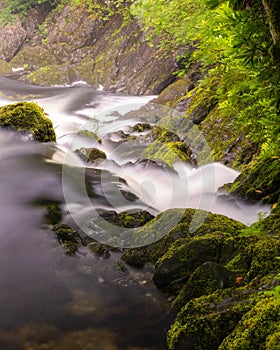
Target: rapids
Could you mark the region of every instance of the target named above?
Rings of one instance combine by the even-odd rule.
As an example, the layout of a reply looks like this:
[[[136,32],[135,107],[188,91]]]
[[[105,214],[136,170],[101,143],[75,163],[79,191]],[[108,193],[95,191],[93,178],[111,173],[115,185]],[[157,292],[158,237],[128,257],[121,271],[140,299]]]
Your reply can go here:
[[[167,299],[151,283],[152,268],[148,266],[142,270],[129,269],[124,272],[119,266],[119,253],[114,252],[108,260],[99,259],[82,250],[74,257],[65,257],[44,219],[46,214],[43,204],[54,202],[61,204],[64,222],[73,223],[81,227],[98,213],[94,209],[105,209],[117,211],[144,209],[155,215],[167,209],[190,207],[223,214],[248,224],[257,220],[260,212],[268,212],[270,208],[258,205],[249,205],[218,191],[222,184],[233,181],[239,173],[218,163],[201,164],[197,169],[178,159],[172,168],[160,162],[143,157],[149,144],[148,130],[134,131],[133,126],[140,122],[155,125],[171,113],[181,122],[180,115],[149,102],[154,96],[141,97],[117,95],[95,90],[82,82],[68,86],[47,87],[33,86],[0,77],[0,106],[22,100],[37,102],[45,111],[53,122],[57,137],[57,144],[40,144],[24,140],[16,133],[0,130],[0,279],[1,283],[0,304],[0,348],[9,349],[42,348],[37,344],[43,344],[45,339],[52,339],[55,349],[69,349],[66,344],[82,344],[94,339],[99,349],[123,350],[142,349],[164,349],[165,325],[166,319],[164,308]],[[107,160],[91,162],[78,156],[76,150],[94,147],[106,152]],[[36,332],[33,346],[27,342]]]

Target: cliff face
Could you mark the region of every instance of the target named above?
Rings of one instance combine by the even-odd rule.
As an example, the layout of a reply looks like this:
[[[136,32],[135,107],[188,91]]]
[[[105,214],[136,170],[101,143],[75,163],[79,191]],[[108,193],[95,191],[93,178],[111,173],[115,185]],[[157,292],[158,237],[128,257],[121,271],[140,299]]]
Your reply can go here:
[[[82,5],[74,6],[70,4],[56,8],[47,14],[44,10],[32,10],[29,14],[25,23],[18,19],[15,23],[8,25],[0,30],[0,37],[2,44],[0,52],[0,58],[9,62],[14,68],[24,67],[24,74],[20,75],[21,80],[41,85],[68,84],[76,80],[84,80],[96,88],[101,85],[107,90],[135,94],[157,94],[174,79],[173,72],[178,68],[175,59],[172,55],[168,56],[147,44],[145,37],[137,23],[132,19],[128,18],[124,19],[119,13],[104,19],[101,12],[90,11]]]

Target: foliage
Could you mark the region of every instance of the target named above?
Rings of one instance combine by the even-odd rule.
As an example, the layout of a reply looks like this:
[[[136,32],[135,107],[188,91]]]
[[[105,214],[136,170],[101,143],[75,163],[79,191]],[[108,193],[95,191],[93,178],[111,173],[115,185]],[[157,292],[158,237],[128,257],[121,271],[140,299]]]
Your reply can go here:
[[[1,12],[0,19],[0,23],[5,24],[10,23],[13,19],[13,15],[15,14],[19,14],[23,19],[25,16],[27,11],[31,8],[37,7],[41,5],[46,5],[51,7],[55,7],[61,3],[66,3],[70,0],[0,0]]]
[[[197,90],[206,85],[209,77],[215,78],[219,81],[218,88],[213,96],[218,102],[218,107],[226,119],[229,115],[240,131],[249,135],[252,141],[260,145],[263,153],[267,156],[278,155],[280,138],[279,108],[280,104],[279,91],[279,70],[274,65],[269,51],[272,41],[266,16],[261,0],[252,1],[224,0],[172,0],[168,1],[138,0],[132,5],[132,11],[140,20],[148,33],[148,41],[160,35],[159,45],[161,49],[177,51],[177,60],[191,62],[201,62],[206,73],[204,80],[197,88]],[[183,68],[179,75],[185,73]]]

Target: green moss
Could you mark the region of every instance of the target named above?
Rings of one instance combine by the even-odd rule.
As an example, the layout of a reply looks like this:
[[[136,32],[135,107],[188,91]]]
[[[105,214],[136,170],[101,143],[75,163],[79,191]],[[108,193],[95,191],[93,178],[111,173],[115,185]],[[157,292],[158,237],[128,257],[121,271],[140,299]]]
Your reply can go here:
[[[272,237],[265,237],[257,241],[257,243],[248,247],[248,253],[251,257],[251,264],[250,269],[248,273],[248,278],[250,279],[254,278],[258,276],[264,276],[270,273],[280,271],[280,262],[279,258],[280,254],[280,243],[279,239],[276,239]]]
[[[175,292],[182,287],[182,286],[194,271],[194,270],[206,261],[218,262],[219,260],[223,237],[219,232],[211,235],[206,235],[202,237],[196,237],[189,241],[183,239],[179,239],[173,243],[165,254],[158,260],[153,278],[153,280],[157,286],[171,292]]]
[[[275,302],[274,298],[265,298],[258,302],[249,312],[244,315],[234,330],[223,342],[218,348],[220,350],[255,349],[267,349],[266,344],[266,339],[269,338],[268,341],[272,341],[275,332],[278,333],[277,324],[280,320],[280,304]]]
[[[94,162],[98,160],[103,160],[107,158],[105,152],[96,148],[82,148],[78,150],[75,152],[85,160],[85,161],[90,162]]]
[[[143,156],[146,158],[157,160],[160,160],[164,162],[171,167],[172,167],[175,162],[178,161],[189,161],[190,159],[187,153],[188,153],[188,147],[182,142],[173,142],[163,143],[158,141],[154,141],[150,146],[146,147]]]
[[[265,349],[268,350],[280,350],[280,322],[279,322],[276,324],[275,331],[267,337],[266,342]]]
[[[190,299],[199,297],[203,295],[207,295],[212,293],[218,289],[223,289],[231,287],[235,285],[235,274],[228,270],[222,266],[214,262],[205,262],[194,271],[191,275],[187,282],[181,290],[179,294],[173,303],[173,308],[179,309],[187,303]]]
[[[55,65],[44,66],[37,69],[28,74],[24,78],[24,80],[30,83],[40,85],[46,85],[46,86],[59,84],[60,85],[70,84],[77,79],[77,75],[75,71],[72,67],[67,64],[59,64],[61,65],[53,64]]]
[[[230,190],[232,194],[233,194],[251,201],[257,201],[261,200],[264,202],[274,204],[279,200],[280,194],[280,189],[279,185],[280,181],[280,157],[270,157],[268,158],[262,158],[255,162],[250,165],[245,169],[242,172],[232,185]]]
[[[4,74],[3,75],[7,74],[11,74],[12,72],[12,65],[9,63],[5,61],[0,59],[0,74]]]
[[[33,71],[43,67],[47,67],[51,66],[55,63],[55,59],[47,49],[41,46],[31,47],[33,46],[24,46],[16,56],[11,60],[11,64],[15,67],[25,67],[25,69],[29,71]]]
[[[32,134],[35,140],[41,142],[46,142],[55,141],[56,139],[55,133],[52,124],[51,120],[46,117],[44,113],[43,109],[36,104],[32,102],[22,102],[4,106],[0,108],[0,125],[1,127],[13,129],[22,132],[26,132]]]
[[[99,137],[97,133],[87,130],[81,130],[77,132],[77,134],[94,140],[101,144],[102,143],[102,139]]]
[[[110,253],[109,248],[104,245],[97,242],[92,242],[87,245],[88,249],[95,254],[100,257],[105,258],[109,258],[111,254]]]
[[[185,98],[187,94],[187,92],[193,88],[193,83],[188,77],[184,77],[182,78],[177,80],[171,84],[160,93],[160,95],[152,102],[159,104],[164,104],[173,108],[176,108],[177,104],[179,103],[181,99]]]
[[[46,223],[52,225],[58,224],[61,219],[61,211],[59,205],[59,203],[54,203],[53,202],[49,203],[43,204],[43,206],[46,210],[47,212],[46,216],[45,214]]]
[[[122,256],[121,259],[126,263],[131,266],[138,268],[139,268],[143,267],[146,261],[143,249],[139,248],[137,249],[130,249],[125,252]]]
[[[226,291],[218,291],[208,296],[203,296],[199,298],[193,299],[186,304],[179,312],[167,335],[167,341],[168,349],[173,350],[173,349],[180,350],[188,349],[205,350],[216,350],[225,337],[231,333],[243,315],[251,309],[252,303],[249,298],[249,294],[238,292]]]
[[[78,249],[81,245],[80,237],[79,236],[77,232],[69,226],[65,224],[57,224],[59,225],[55,225],[51,228],[56,235],[58,242],[64,247],[66,256],[67,255],[75,255],[75,254],[78,250]]]

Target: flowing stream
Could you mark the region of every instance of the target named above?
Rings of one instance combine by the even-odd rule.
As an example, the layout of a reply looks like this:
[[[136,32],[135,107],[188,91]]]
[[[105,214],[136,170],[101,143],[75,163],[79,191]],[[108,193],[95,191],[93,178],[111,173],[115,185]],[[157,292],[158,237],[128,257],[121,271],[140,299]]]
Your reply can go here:
[[[234,181],[238,173],[218,163],[203,164],[196,168],[178,158],[172,168],[160,161],[148,158],[150,142],[150,125],[158,125],[171,114],[179,125],[169,125],[168,129],[174,133],[184,132],[190,127],[182,124],[182,117],[174,112],[149,102],[154,96],[145,97],[125,96],[96,91],[82,82],[66,87],[44,87],[32,86],[0,77],[0,105],[21,101],[35,101],[43,108],[53,122],[57,137],[57,144],[42,144],[26,141],[23,136],[4,130],[0,130],[0,226],[0,279],[1,283],[0,304],[0,349],[75,349],[117,350],[164,349],[167,323],[166,298],[156,289],[151,280],[153,268],[134,269],[120,265],[118,252],[112,252],[110,259],[100,259],[81,247],[76,257],[67,257],[48,226],[44,223],[46,212],[40,203],[63,203],[64,221],[81,226],[96,214],[96,210],[124,211],[144,209],[155,215],[169,208],[198,208],[225,215],[248,224],[256,221],[260,212],[269,212],[269,207],[247,204],[216,191],[225,183]],[[91,160],[87,153],[89,148],[97,148],[106,153],[107,159]],[[96,229],[88,225],[89,235]]]

